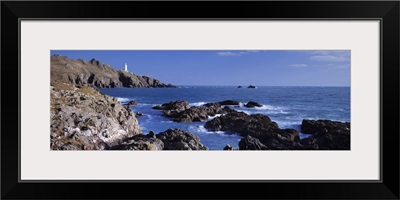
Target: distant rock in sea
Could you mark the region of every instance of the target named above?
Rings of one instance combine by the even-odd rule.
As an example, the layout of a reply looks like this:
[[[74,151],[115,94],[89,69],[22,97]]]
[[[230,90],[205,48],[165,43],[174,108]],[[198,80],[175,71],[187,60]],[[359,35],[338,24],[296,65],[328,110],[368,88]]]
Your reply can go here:
[[[258,107],[262,107],[262,105],[260,103],[252,101],[250,101],[244,106],[250,108]]]
[[[246,88],[258,88],[256,86],[250,85]]]
[[[237,88],[242,88],[242,86],[238,86]]]

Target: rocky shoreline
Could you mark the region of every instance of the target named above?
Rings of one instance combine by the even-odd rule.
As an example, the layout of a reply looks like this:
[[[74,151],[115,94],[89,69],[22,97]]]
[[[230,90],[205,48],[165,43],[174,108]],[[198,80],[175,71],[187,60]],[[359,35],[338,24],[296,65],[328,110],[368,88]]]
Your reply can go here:
[[[158,87],[163,88],[176,87],[170,84],[165,84],[155,79],[146,76],[142,76],[115,69],[94,59],[90,61],[79,60],[73,60],[63,56],[55,55],[51,57],[50,120],[50,149],[55,150],[209,150],[206,146],[202,144],[199,138],[193,134],[183,130],[171,128],[157,134],[151,131],[146,136],[140,128],[137,118],[147,113],[135,113],[129,108],[139,103],[136,101],[131,101],[124,105],[115,98],[99,93],[98,88],[132,87],[139,88]],[[350,122],[338,122],[327,120],[313,120],[303,119],[301,126],[301,133],[313,134],[308,138],[300,139],[300,131],[293,129],[281,129],[278,124],[265,115],[259,114],[250,115],[231,108],[243,106],[249,108],[263,107],[260,103],[252,101],[245,103],[234,100],[229,100],[207,103],[201,106],[189,106],[189,102],[180,100],[166,103],[152,107],[164,116],[178,123],[203,122],[206,129],[213,132],[224,131],[228,134],[236,134],[242,137],[238,144],[240,150],[350,150]],[[235,150],[231,145],[227,144],[222,150]]]
[[[329,120],[311,120],[303,119],[301,126],[301,131],[306,134],[312,134],[312,136],[302,139],[299,138],[300,133],[294,129],[280,129],[277,123],[271,120],[268,116],[260,114],[255,114],[249,115],[243,112],[240,112],[230,108],[226,105],[236,106],[243,105],[249,108],[260,107],[261,104],[251,101],[246,104],[232,100],[226,100],[221,102],[211,103],[207,103],[202,106],[195,106],[189,107],[188,101],[174,101],[166,103],[153,107],[153,109],[162,110],[162,114],[176,122],[205,122],[204,127],[210,131],[224,131],[228,134],[237,134],[243,137],[239,143],[239,150],[350,150],[350,122],[337,122]],[[223,150],[233,150],[229,143]],[[212,120],[206,121],[209,116],[215,117]]]

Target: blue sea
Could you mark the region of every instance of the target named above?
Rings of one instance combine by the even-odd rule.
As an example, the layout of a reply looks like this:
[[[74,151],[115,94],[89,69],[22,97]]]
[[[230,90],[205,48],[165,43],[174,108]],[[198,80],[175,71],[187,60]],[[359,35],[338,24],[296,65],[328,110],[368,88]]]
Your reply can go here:
[[[293,128],[300,131],[300,126],[303,119],[325,119],[346,122],[350,122],[350,87],[284,87],[260,86],[255,89],[243,88],[237,88],[237,86],[180,86],[177,88],[123,88],[101,89],[102,93],[118,98],[121,103],[126,103],[131,100],[137,100],[139,104],[131,107],[134,112],[141,112],[145,116],[137,117],[143,133],[146,134],[151,130],[157,133],[162,132],[170,128],[179,128],[195,134],[199,137],[201,142],[211,150],[222,150],[226,144],[229,144],[237,149],[241,137],[234,134],[226,134],[222,131],[216,132],[207,131],[204,127],[205,122],[183,123],[174,122],[170,119],[162,116],[162,111],[152,109],[153,106],[177,100],[184,100],[189,102],[191,106],[200,106],[209,102],[217,102],[225,100],[236,100],[245,103],[249,101],[256,101],[264,106],[256,108],[236,107],[231,108],[250,114],[260,113],[269,116],[273,121],[277,122],[280,128]],[[310,136],[300,132],[300,137],[303,138]],[[209,116],[209,121],[213,118]]]

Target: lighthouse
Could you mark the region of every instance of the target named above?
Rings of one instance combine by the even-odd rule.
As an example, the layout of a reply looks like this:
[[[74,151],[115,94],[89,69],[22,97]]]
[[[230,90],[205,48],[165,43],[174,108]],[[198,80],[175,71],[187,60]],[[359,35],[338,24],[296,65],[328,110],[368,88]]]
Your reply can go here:
[[[125,71],[128,72],[128,67],[126,62],[125,65]]]

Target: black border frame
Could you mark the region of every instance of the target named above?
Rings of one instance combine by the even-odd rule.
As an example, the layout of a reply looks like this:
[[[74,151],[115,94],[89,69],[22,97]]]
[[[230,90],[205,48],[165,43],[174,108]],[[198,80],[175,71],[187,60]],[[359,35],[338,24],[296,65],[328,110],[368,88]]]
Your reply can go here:
[[[1,198],[8,199],[41,199],[124,198],[225,198],[234,199],[263,198],[286,199],[302,198],[313,199],[351,199],[355,198],[368,199],[399,199],[399,15],[399,1],[356,1],[350,2],[336,1],[286,1],[282,2],[268,1],[244,2],[235,1],[229,2],[164,2],[141,2],[135,1],[107,2],[103,1],[97,2],[21,2],[1,1],[1,42],[2,46],[1,59],[1,94],[6,94],[8,98],[2,99],[1,136]],[[381,23],[381,136],[381,153],[381,174],[382,180],[378,182],[363,181],[351,182],[309,182],[301,181],[261,182],[249,181],[243,182],[221,181],[183,181],[119,182],[76,181],[42,182],[19,182],[19,152],[19,142],[15,127],[10,124],[17,124],[19,133],[20,100],[19,49],[19,19],[56,19],[128,19],[143,20],[160,19],[189,20],[233,20],[298,19],[326,20],[333,19],[339,20],[358,19],[379,19]],[[188,197],[178,191],[183,189],[207,191],[205,192],[195,192],[195,196]],[[18,74],[18,84],[14,84],[17,80],[8,74]],[[265,187],[265,190],[256,190],[255,186]],[[166,183],[179,190],[170,190]],[[129,193],[133,189],[141,192]],[[228,187],[217,187],[223,184]]]

